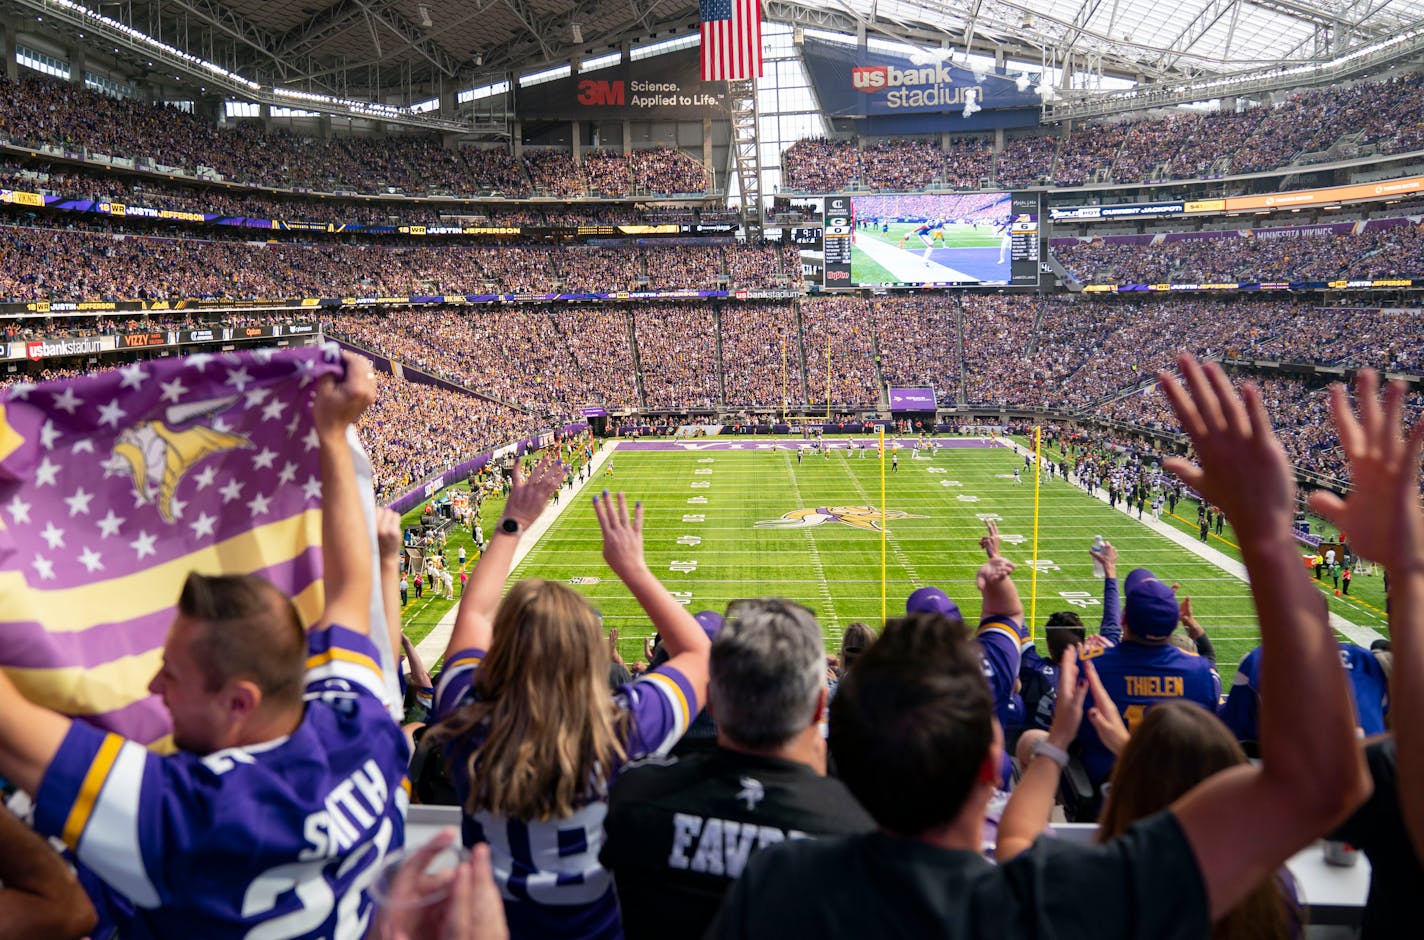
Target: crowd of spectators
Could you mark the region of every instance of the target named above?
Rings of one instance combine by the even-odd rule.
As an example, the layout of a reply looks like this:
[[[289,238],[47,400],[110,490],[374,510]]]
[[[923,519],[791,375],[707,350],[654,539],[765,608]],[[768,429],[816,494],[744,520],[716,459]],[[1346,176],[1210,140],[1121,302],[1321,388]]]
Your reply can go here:
[[[1195,234],[1175,240],[1147,240],[1117,237],[1055,242],[1051,252],[1080,282],[1147,284],[1169,283],[1280,282],[1409,277],[1424,274],[1424,237],[1416,225],[1391,220],[1384,224],[1373,224],[1362,231],[1325,224],[1302,227],[1259,228]]]
[[[807,298],[801,305],[802,335],[806,361],[809,405],[828,404],[855,407],[878,400],[880,385],[873,347],[874,323],[869,303],[865,298],[847,297]]]
[[[670,410],[680,408],[707,409],[715,407],[721,400],[721,381],[713,309],[707,304],[658,304],[635,307],[632,311],[645,404],[649,410]]]
[[[719,317],[722,368],[724,377],[725,403],[729,408],[798,404],[807,401],[804,389],[800,339],[796,331],[796,308],[789,304],[723,304]]]
[[[960,345],[957,312],[961,303],[948,303],[945,298],[920,295],[878,298],[872,304],[880,358],[880,370],[884,382],[890,387],[935,387],[940,401],[956,400],[959,394],[960,357],[946,354]]]
[[[315,139],[263,127],[261,121],[239,121],[234,127],[220,127],[186,110],[111,96],[47,77],[28,74],[18,81],[0,78],[0,95],[7,103],[0,121],[0,137],[27,145],[49,144],[74,154],[100,154],[144,162],[144,168],[171,167],[189,175],[245,185],[333,193],[525,197],[536,191],[553,195],[627,195],[634,186],[648,194],[702,193],[708,189],[708,174],[698,161],[672,147],[640,148],[626,158],[620,151],[589,150],[581,168],[563,152],[533,149],[520,161],[504,147],[470,146],[449,149],[437,137],[404,135]]]
[[[1424,150],[1424,82],[1416,72],[1383,80],[1302,91],[1244,111],[1189,112],[1076,126],[1068,136],[1026,136],[1010,138],[996,154],[982,138],[969,135],[951,137],[948,150],[927,139],[836,140],[806,139],[793,144],[782,156],[786,190],[833,193],[857,184],[868,190],[895,191],[943,183],[954,188],[979,188],[986,179],[1001,188],[1042,184],[1046,180],[1061,186],[1077,186],[1093,180],[1132,183],[1156,179],[1210,179],[1236,173],[1260,172],[1294,164]]]

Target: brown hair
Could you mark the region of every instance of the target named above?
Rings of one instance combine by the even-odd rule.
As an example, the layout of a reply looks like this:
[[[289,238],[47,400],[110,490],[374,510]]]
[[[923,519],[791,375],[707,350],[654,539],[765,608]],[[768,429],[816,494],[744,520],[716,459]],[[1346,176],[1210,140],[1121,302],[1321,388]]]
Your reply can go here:
[[[841,643],[840,672],[842,677],[856,661],[859,656],[863,655],[876,640],[876,633],[865,623],[857,621],[849,624],[844,631]]]
[[[1101,815],[1098,839],[1104,842],[1125,832],[1135,822],[1166,808],[1202,781],[1220,771],[1247,763],[1246,755],[1225,725],[1207,710],[1187,702],[1166,702],[1153,706],[1131,736],[1113,769],[1108,795]],[[1304,919],[1301,910],[1275,877],[1261,885],[1213,926],[1211,940],[1292,940]]]
[[[475,698],[434,730],[442,739],[454,743],[478,733],[484,740],[467,754],[466,766],[471,786],[466,808],[523,820],[549,820],[567,817],[606,786],[613,767],[627,756],[624,744],[627,724],[608,691],[608,651],[596,612],[576,591],[556,582],[528,578],[511,587],[495,614],[491,647],[477,671],[472,691]]]
[[[191,650],[205,678],[209,691],[216,691],[233,679],[250,679],[261,691],[264,701],[279,706],[299,705],[302,699],[307,646],[305,629],[291,600],[272,584],[254,575],[206,576],[194,572],[186,578],[178,603],[178,611],[201,626],[193,635]]]

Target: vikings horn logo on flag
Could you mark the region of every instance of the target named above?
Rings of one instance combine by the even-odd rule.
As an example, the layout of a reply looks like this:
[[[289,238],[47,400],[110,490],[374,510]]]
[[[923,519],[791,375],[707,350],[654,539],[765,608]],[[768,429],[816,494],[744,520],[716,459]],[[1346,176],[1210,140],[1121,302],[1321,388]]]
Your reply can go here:
[[[163,747],[170,729],[168,712],[146,687],[160,666],[162,647],[182,583],[189,572],[261,575],[293,598],[304,621],[312,623],[321,611],[320,482],[317,441],[309,418],[316,378],[341,370],[336,347],[194,356],[133,363],[111,371],[36,385],[14,384],[0,400],[0,664],[29,699],[142,742]]]
[[[896,510],[883,511],[871,506],[838,506],[796,510],[786,513],[778,519],[756,522],[756,528],[809,528],[832,522],[860,529],[879,531],[883,521],[929,518]]]

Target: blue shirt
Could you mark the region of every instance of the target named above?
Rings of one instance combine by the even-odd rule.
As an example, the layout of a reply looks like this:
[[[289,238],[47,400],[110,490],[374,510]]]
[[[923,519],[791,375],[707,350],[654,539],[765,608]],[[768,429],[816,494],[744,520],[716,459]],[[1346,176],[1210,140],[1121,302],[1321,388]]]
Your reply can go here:
[[[1168,644],[1148,644],[1128,640],[1103,652],[1084,651],[1083,659],[1091,659],[1105,690],[1112,699],[1130,730],[1140,721],[1150,707],[1158,702],[1181,699],[1193,702],[1216,713],[1221,687],[1219,675],[1207,659]],[[1101,741],[1091,723],[1085,716],[1078,734],[1083,764],[1091,782],[1096,789],[1109,777],[1115,758]],[[1085,712],[1091,703],[1085,700]]]
[[[372,912],[367,891],[388,852],[403,846],[409,752],[404,736],[386,709],[377,649],[369,637],[336,626],[309,633],[305,714],[292,735],[258,745],[226,749],[203,756],[184,752],[162,757],[131,741],[75,720],[46,772],[36,796],[36,829],[62,839],[76,852],[82,880],[105,924],[117,925],[123,937],[199,937],[225,940],[256,936],[302,938],[363,936]]]
[[[1341,641],[1339,645],[1342,665],[1346,671],[1357,723],[1367,737],[1385,732],[1385,717],[1388,713],[1388,679],[1372,652],[1354,644]],[[1247,653],[1240,663],[1232,687],[1219,711],[1219,716],[1240,741],[1258,741],[1259,688],[1261,646]]]

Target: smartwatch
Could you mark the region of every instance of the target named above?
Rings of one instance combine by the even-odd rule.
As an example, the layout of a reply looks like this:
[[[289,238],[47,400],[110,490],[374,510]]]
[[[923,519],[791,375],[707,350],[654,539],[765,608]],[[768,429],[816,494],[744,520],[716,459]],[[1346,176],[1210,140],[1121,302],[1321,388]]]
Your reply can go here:
[[[1065,768],[1069,762],[1069,754],[1064,750],[1050,743],[1045,739],[1036,745],[1031,752],[1031,759],[1041,755],[1050,758],[1061,769]]]
[[[517,520],[510,517],[506,517],[499,522],[499,531],[512,535],[516,535],[520,533],[521,527]]]

